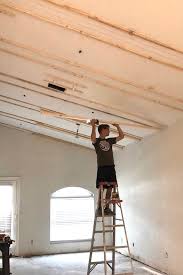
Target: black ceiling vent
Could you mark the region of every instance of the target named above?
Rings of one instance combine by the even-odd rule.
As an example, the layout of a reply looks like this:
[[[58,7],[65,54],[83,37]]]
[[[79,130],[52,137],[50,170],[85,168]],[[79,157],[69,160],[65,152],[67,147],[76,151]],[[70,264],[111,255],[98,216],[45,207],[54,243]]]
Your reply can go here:
[[[66,89],[63,87],[50,83],[48,83],[48,87],[55,90],[60,92],[64,92]]]

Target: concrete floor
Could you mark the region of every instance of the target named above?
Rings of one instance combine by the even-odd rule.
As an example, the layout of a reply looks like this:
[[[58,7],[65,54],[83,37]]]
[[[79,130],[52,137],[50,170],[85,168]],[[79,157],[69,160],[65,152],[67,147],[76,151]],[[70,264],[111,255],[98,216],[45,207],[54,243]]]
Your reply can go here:
[[[75,253],[73,254],[65,254],[57,255],[43,256],[27,258],[11,258],[11,269],[12,275],[71,275],[87,275],[87,265],[88,261],[89,253]],[[129,267],[130,267],[128,258],[122,256],[117,253],[116,260],[116,273],[122,272],[129,271]],[[135,271],[134,275],[158,275],[161,273],[156,272],[142,264],[134,261],[134,265]],[[99,275],[104,274],[102,265],[98,265],[91,273],[91,275]],[[146,268],[147,268],[152,271],[147,271]],[[109,270],[108,274],[111,274],[111,271]],[[98,261],[100,259],[97,257]]]

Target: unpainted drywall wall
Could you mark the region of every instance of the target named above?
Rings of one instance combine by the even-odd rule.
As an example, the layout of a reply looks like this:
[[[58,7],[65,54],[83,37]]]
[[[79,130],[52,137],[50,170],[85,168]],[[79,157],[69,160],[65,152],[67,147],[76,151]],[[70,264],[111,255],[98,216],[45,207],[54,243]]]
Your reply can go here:
[[[179,121],[174,125],[167,129],[143,140],[142,142],[130,145],[116,155],[116,160],[118,168],[118,177],[121,196],[123,199],[124,212],[132,254],[138,259],[154,267],[173,275],[183,275],[183,144],[183,121]]]
[[[72,144],[52,140],[48,138],[0,126],[0,177],[20,177],[20,202],[19,225],[19,255],[29,255],[89,250],[90,246],[90,242],[69,243],[55,244],[50,244],[49,238],[50,218],[50,197],[51,193],[59,189],[70,186],[75,186],[84,188],[94,193],[96,199],[97,195],[95,186],[96,166],[96,158],[94,150],[92,150]]]

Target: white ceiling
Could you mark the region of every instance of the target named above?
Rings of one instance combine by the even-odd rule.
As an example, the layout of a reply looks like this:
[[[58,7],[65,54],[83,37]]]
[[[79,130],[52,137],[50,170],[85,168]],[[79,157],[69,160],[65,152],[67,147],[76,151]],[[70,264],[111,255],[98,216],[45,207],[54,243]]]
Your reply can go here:
[[[138,142],[143,138],[169,126],[178,119],[183,118],[183,21],[182,16],[183,4],[182,0],[170,1],[125,1],[118,0],[111,2],[102,0],[98,1],[78,0],[67,1],[55,0],[1,0],[0,9],[0,123],[22,129],[85,146],[91,147],[90,136],[91,127],[84,122],[80,123],[79,132],[76,138],[77,127],[75,117],[90,118],[97,118],[102,121],[109,121],[119,122],[125,133],[125,139],[120,142],[118,146],[122,147],[132,142]],[[54,111],[72,117],[69,119],[52,116],[46,116],[39,111],[44,108],[49,111]],[[48,82],[67,88],[64,93],[54,91],[48,88]],[[115,127],[112,127],[111,135],[116,135]]]

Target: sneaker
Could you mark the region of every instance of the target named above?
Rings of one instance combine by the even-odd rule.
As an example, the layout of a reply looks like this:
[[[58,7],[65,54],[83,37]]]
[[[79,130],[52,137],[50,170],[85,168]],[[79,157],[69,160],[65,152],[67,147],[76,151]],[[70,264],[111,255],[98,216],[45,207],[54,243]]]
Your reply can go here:
[[[112,192],[112,200],[120,200],[119,195],[119,193],[117,192]]]

